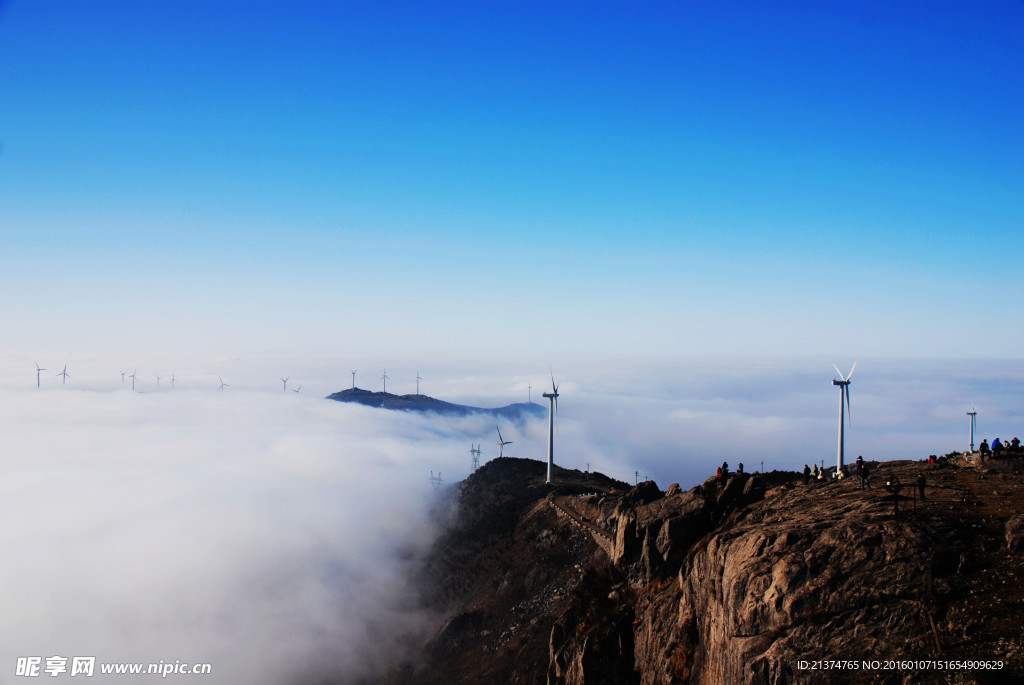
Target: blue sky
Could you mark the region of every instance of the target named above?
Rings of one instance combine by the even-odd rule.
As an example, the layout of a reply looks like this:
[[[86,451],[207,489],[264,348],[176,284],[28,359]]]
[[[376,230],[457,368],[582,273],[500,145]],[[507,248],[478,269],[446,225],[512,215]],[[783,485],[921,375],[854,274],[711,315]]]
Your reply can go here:
[[[579,355],[651,361],[689,356],[867,355],[903,357],[1018,357],[1022,338],[1020,269],[1008,268],[1022,253],[1024,10],[1019,3],[950,4],[674,3],[440,3],[9,2],[0,5],[0,280],[8,350],[188,350],[208,354],[345,350],[348,355],[537,360],[541,367]]]

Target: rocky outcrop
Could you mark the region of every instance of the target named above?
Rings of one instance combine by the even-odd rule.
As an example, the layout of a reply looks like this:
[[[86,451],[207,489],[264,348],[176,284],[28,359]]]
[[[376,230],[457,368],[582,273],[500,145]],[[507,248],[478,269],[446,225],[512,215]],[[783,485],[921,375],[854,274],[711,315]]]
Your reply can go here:
[[[881,488],[863,491],[853,479],[803,484],[799,474],[737,474],[683,491],[676,484],[663,493],[651,482],[615,495],[616,487],[543,486],[541,464],[533,474],[519,463],[463,485],[462,537],[449,537],[437,564],[448,584],[460,559],[481,569],[472,590],[449,594],[472,602],[453,605],[452,618],[428,645],[422,663],[392,682],[545,682],[550,685],[780,683],[948,682],[948,671],[904,668],[891,673],[805,669],[798,664],[823,660],[978,659],[1002,660],[1005,675],[1024,672],[1024,647],[1018,630],[1024,609],[1024,554],[1024,478],[1016,474],[960,470],[949,460],[935,464],[891,462],[877,466],[886,480],[910,483],[927,471],[928,502],[904,500],[897,515],[891,495]],[[471,545],[482,530],[490,533],[485,548]],[[958,673],[956,682],[980,682]]]
[[[1007,520],[1005,527],[1005,534],[1007,549],[1012,552],[1021,551],[1024,547],[1024,515],[1016,515]]]

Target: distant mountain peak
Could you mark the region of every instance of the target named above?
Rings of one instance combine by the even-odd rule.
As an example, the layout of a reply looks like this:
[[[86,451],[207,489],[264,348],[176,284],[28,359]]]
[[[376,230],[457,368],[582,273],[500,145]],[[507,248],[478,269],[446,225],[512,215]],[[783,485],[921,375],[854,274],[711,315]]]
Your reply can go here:
[[[356,387],[340,391],[327,396],[327,399],[343,402],[351,402],[379,408],[404,411],[432,412],[448,416],[463,416],[473,414],[483,414],[513,420],[544,416],[546,409],[541,405],[533,403],[515,403],[495,408],[485,408],[453,403],[420,394],[395,395],[391,393],[370,391]]]

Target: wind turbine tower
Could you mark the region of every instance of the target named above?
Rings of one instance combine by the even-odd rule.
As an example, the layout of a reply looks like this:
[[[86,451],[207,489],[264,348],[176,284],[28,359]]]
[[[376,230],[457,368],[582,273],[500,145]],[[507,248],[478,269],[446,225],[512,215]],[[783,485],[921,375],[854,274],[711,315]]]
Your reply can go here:
[[[977,414],[976,409],[972,406],[972,410],[966,413],[970,418],[971,425],[970,426],[970,450],[973,454],[974,448],[974,438],[976,430],[976,416]]]
[[[40,372],[47,369],[40,367],[37,362],[36,364],[37,376],[37,388],[41,387],[40,386]]]
[[[127,371],[121,371],[120,374],[121,374],[122,384],[124,384]]]
[[[549,429],[548,452],[547,477],[546,483],[550,484],[554,484],[553,457],[553,449],[555,422],[557,411],[557,398],[559,397],[558,388],[554,381],[552,372],[552,393],[543,393],[543,397],[549,398]]]
[[[55,375],[60,376],[62,376],[62,384],[66,384],[66,379],[69,375],[66,371],[66,365],[65,365],[62,371]]]
[[[352,377],[352,389],[354,390],[356,386],[355,385],[355,377],[357,370],[353,370],[351,371]]]
[[[135,389],[136,370],[133,370],[132,374],[128,377],[130,377],[132,381],[132,390],[134,393]]]
[[[170,381],[172,390],[174,389],[176,381],[175,375],[172,372],[172,376]]]
[[[161,377],[160,376],[156,376],[156,379],[158,388],[159,390]]]
[[[833,380],[832,385],[840,388],[840,404],[837,463],[837,475],[844,465],[844,439],[845,419],[849,414],[850,405],[849,394],[850,379],[857,363],[856,360],[845,378],[834,363],[833,366],[841,380]],[[844,397],[845,399],[845,414],[844,411]]]
[[[423,379],[422,378],[417,371],[416,380],[416,393],[417,397],[420,394],[419,389],[419,381]]]
[[[381,378],[383,382],[383,392],[387,393],[386,392],[386,381],[390,378],[386,373],[386,369],[384,369],[384,372]]]
[[[286,392],[287,388],[287,382],[290,378],[291,377],[288,377],[284,378],[280,378],[280,379],[283,383],[283,392]]]
[[[508,444],[512,444],[512,441],[504,441],[499,429],[496,425],[496,429],[498,433],[498,439],[497,443],[499,447],[499,458],[503,457],[503,447]]]

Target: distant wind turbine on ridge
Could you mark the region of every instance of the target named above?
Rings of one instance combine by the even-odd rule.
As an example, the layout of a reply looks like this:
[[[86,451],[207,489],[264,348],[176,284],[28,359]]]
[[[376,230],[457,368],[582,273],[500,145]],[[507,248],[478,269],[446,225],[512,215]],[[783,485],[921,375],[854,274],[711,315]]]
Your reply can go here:
[[[66,383],[66,379],[69,375],[66,370],[66,365],[65,365],[62,371],[54,375],[58,376],[62,376],[62,385]]]
[[[220,384],[218,388],[219,391],[221,391],[226,387],[230,387],[230,385],[225,383],[224,382],[221,377],[218,377]]]
[[[833,380],[832,385],[840,388],[840,405],[837,462],[837,475],[844,465],[844,441],[845,417],[850,415],[850,406],[849,391],[850,379],[858,361],[855,361],[849,373],[844,377],[838,367],[833,363],[833,367],[839,375],[841,380]],[[845,399],[845,415],[844,412],[844,397]]]
[[[286,377],[284,378],[280,378],[280,379],[283,383],[283,392],[287,391],[287,382],[290,378],[291,377]]]
[[[355,385],[355,377],[357,370],[353,370],[351,371],[352,379],[352,389],[354,390],[356,386]]]
[[[553,456],[553,451],[555,424],[557,413],[557,399],[559,396],[558,387],[555,383],[552,372],[551,376],[552,386],[552,393],[543,393],[543,397],[549,398],[549,429],[548,452],[547,477],[546,483],[550,484],[554,483]]]
[[[416,395],[420,395],[419,386],[419,381],[423,379],[422,378],[417,371],[416,380]]]
[[[39,363],[35,363],[36,368],[37,372],[37,388],[41,387],[40,386],[40,372],[46,370],[45,368],[41,368],[38,364]]]
[[[131,378],[132,382],[132,390],[134,393],[135,389],[136,370],[133,370],[131,375],[129,377]]]
[[[496,428],[498,435],[498,439],[497,443],[499,447],[499,458],[503,457],[503,447],[508,444],[512,444],[512,441],[504,441],[502,436],[500,432],[500,429],[497,425]]]
[[[386,381],[390,378],[386,373],[386,369],[384,369],[384,373],[381,378],[383,382],[383,392],[387,393],[386,392]]]
[[[970,450],[973,454],[974,450],[974,439],[976,428],[976,419],[977,413],[976,409],[972,405],[972,410],[966,413],[966,415],[969,415],[971,424],[970,427]]]

